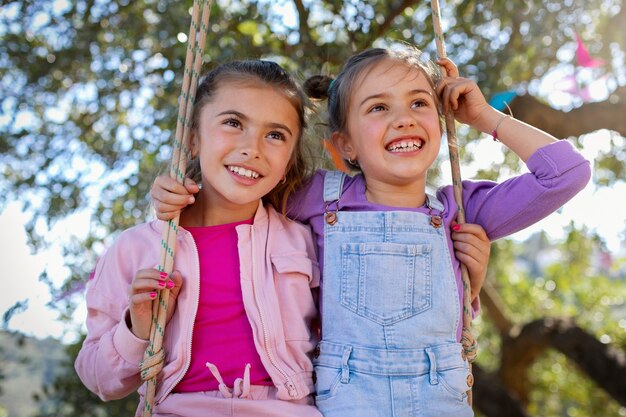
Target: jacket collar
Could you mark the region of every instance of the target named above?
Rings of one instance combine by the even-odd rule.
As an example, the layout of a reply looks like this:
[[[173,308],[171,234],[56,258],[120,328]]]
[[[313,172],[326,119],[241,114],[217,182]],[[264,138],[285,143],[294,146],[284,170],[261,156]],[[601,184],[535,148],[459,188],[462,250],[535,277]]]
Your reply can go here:
[[[259,199],[258,206],[253,219],[253,226],[262,226],[267,224],[270,216],[274,216],[277,215],[276,211],[270,206],[266,207],[261,199]],[[150,222],[150,226],[153,231],[158,234],[162,234],[163,227],[167,227],[168,222],[156,219]],[[185,234],[189,232],[182,227],[183,226],[178,226],[178,231],[177,238],[180,239]],[[241,225],[236,227],[247,226],[245,225]]]

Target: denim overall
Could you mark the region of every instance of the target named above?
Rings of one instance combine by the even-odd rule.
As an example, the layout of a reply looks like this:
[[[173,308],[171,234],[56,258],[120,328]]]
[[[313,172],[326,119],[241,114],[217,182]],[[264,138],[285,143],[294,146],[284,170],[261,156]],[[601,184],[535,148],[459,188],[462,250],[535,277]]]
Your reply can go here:
[[[444,227],[434,228],[427,214],[405,211],[341,212],[341,193],[344,175],[338,172],[327,172],[324,185],[324,198],[327,209],[327,218],[336,216],[336,223],[332,225],[327,221],[324,227],[324,269],[322,285],[322,340],[319,345],[319,355],[314,360],[316,376],[316,405],[325,417],[457,417],[474,416],[467,399],[469,366],[462,356],[462,345],[456,341],[456,331],[460,318],[460,304]],[[444,206],[434,198],[428,195],[428,206],[441,214]]]

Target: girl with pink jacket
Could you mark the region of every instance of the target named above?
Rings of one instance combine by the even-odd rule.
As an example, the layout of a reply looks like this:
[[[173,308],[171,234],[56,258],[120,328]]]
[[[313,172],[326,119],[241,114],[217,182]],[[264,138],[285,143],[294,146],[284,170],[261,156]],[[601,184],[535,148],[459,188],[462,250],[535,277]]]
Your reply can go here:
[[[153,416],[320,416],[312,401],[313,382],[310,355],[317,341],[310,329],[317,312],[311,290],[319,285],[319,270],[309,229],[277,213],[273,207],[284,207],[288,194],[301,184],[304,173],[301,139],[304,127],[304,98],[298,86],[280,66],[271,62],[256,60],[228,63],[220,66],[203,78],[195,95],[190,171],[203,185],[193,204],[181,214],[174,271],[169,277],[153,268],[158,264],[162,223],[156,220],[124,231],[99,261],[87,291],[87,337],[75,363],[76,371],[85,385],[104,400],[123,398],[137,389],[142,396],[145,390],[139,368],[149,337],[153,302],[159,288],[170,287],[169,316],[164,340],[165,364],[159,376]]]

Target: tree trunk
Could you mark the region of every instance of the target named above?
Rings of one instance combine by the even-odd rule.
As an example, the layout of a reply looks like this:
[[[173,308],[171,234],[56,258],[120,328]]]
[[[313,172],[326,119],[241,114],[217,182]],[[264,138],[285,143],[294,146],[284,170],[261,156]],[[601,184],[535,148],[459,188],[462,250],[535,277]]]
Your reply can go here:
[[[473,394],[474,408],[478,410],[487,417],[527,417],[531,416],[526,412],[524,405],[510,393],[501,379],[495,374],[484,371],[476,364],[473,364],[473,371],[475,378],[475,384],[473,388]]]

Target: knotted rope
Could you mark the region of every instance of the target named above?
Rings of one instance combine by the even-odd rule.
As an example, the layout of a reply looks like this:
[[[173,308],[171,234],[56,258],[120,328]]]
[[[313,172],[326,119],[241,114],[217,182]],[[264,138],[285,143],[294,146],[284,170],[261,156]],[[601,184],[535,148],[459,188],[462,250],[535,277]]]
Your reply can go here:
[[[170,171],[170,176],[182,184],[184,179],[189,148],[194,99],[202,64],[202,58],[206,41],[211,4],[212,0],[194,0],[185,63],[183,82],[179,102],[179,108]],[[150,335],[150,341],[140,365],[141,378],[147,381],[147,386],[142,417],[148,417],[152,415],[156,390],[157,376],[163,367],[165,354],[163,350],[163,343],[170,290],[166,288],[159,291],[158,297],[153,303],[152,325]],[[179,216],[169,221],[163,230],[161,244],[160,263],[157,269],[170,275],[173,269],[175,247]]]
[[[463,354],[470,364],[470,374],[467,381],[469,387],[468,394],[468,402],[472,406],[472,393],[471,389],[474,381],[471,372],[471,364],[476,358],[478,345],[472,333],[471,327],[472,321],[471,290],[468,271],[465,265],[461,263],[461,269],[463,292],[463,325],[461,341],[463,348]],[[445,115],[446,129],[453,187],[455,201],[458,207],[457,222],[461,224],[465,223],[465,215],[463,207],[462,192],[462,188],[455,123],[454,113],[451,107]],[[438,54],[440,58],[446,58],[446,52],[442,27],[441,22],[438,0],[431,0],[431,5],[433,17],[433,25],[435,33],[435,38]],[[444,69],[440,68],[442,77],[446,75]]]

